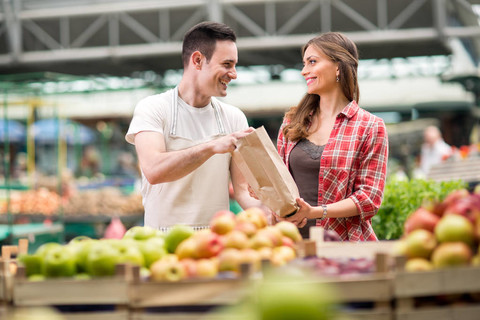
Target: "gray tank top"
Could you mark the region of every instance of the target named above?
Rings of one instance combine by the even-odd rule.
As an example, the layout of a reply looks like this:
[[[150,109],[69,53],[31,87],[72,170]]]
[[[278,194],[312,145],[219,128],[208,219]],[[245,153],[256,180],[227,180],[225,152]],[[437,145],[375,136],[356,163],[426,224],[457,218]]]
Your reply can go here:
[[[318,206],[318,186],[320,166],[320,158],[326,145],[318,146],[307,139],[303,139],[298,142],[290,153],[289,164],[289,169],[296,183],[299,190],[300,197],[312,206]],[[315,219],[313,219],[308,221],[306,226],[300,229],[303,238],[309,238],[309,227],[315,225]]]

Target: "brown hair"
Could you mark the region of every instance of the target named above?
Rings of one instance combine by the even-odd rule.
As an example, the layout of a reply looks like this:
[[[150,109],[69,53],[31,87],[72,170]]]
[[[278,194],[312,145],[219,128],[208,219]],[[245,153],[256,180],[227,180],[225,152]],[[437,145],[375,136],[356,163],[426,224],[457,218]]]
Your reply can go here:
[[[190,57],[193,52],[198,51],[202,53],[206,58],[208,63],[209,62],[215,50],[217,40],[224,41],[231,41],[236,42],[236,36],[234,31],[227,25],[220,23],[206,21],[193,26],[185,35],[183,40],[182,55],[182,59],[184,67],[188,66]]]
[[[334,62],[338,63],[339,73],[339,82],[344,95],[350,101],[354,100],[358,102],[360,95],[357,76],[358,62],[358,52],[355,44],[343,34],[336,32],[328,32],[313,38],[302,48],[302,58],[308,46],[312,45],[320,50]],[[308,130],[310,123],[310,118],[320,112],[319,108],[320,96],[306,93],[297,106],[293,107],[286,113],[285,117],[289,122],[283,129],[283,133],[286,138],[292,141],[297,141],[308,136]]]

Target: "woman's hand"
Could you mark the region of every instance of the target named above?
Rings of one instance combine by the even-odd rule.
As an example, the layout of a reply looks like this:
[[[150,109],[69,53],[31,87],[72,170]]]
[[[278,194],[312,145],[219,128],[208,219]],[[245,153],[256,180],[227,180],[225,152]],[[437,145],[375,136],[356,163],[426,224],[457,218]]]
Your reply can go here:
[[[305,226],[310,216],[312,211],[312,207],[306,202],[301,198],[297,198],[296,201],[299,208],[298,210],[293,216],[282,219],[291,222],[297,225],[298,228],[301,228]]]

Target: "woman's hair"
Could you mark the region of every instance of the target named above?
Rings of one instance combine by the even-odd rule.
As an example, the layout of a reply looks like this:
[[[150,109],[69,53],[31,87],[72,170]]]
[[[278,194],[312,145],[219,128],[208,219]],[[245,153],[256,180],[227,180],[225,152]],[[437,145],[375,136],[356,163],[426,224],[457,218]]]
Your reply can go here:
[[[358,102],[360,96],[357,76],[358,62],[358,53],[356,45],[351,40],[341,33],[335,32],[328,32],[313,38],[302,48],[302,57],[309,46],[313,46],[320,50],[334,62],[338,63],[339,73],[339,82],[344,95],[350,101],[354,100]],[[292,141],[297,141],[308,136],[308,130],[310,123],[311,116],[317,115],[320,111],[319,108],[320,96],[315,94],[308,94],[307,92],[297,106],[293,107],[286,113],[285,118],[289,120],[288,124],[284,126],[283,131],[284,136]]]
[[[224,41],[231,41],[236,42],[236,34],[230,27],[224,24],[220,23],[206,21],[193,26],[185,35],[183,40],[182,55],[182,59],[184,67],[188,66],[190,57],[193,52],[198,51],[202,53],[206,58],[208,63],[209,62],[215,50],[217,40]]]

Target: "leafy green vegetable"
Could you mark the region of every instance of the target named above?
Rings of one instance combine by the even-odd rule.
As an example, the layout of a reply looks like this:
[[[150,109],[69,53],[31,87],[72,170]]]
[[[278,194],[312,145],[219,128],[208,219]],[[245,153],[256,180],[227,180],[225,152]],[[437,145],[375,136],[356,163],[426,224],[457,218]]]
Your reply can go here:
[[[373,228],[379,240],[387,240],[398,239],[402,236],[405,221],[407,217],[423,204],[430,202],[436,202],[441,201],[452,191],[468,187],[468,184],[461,180],[451,181],[436,182],[432,180],[415,179],[409,180],[397,180],[393,179],[388,181],[385,187],[383,202],[378,212],[372,219]]]

